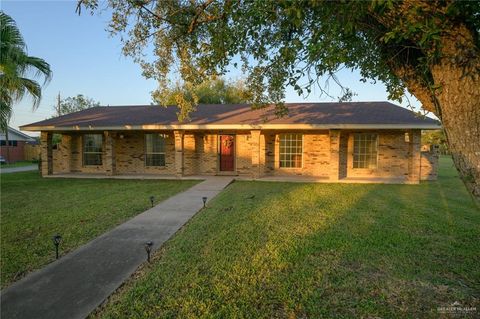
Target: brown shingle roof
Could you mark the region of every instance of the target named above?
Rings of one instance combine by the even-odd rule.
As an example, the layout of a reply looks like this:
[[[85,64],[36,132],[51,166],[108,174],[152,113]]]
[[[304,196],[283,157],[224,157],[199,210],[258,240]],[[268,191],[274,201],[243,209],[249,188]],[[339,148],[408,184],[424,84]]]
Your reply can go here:
[[[280,118],[275,117],[273,106],[262,109],[252,110],[250,105],[245,104],[199,105],[196,111],[190,114],[191,120],[180,123],[177,118],[178,107],[146,106],[121,106],[97,107],[23,126],[22,129],[29,130],[82,128],[91,129],[97,128],[108,129],[128,126],[132,128],[148,125],[153,126],[169,126],[188,125],[192,127],[196,125],[221,125],[226,127],[230,125],[285,125],[304,124],[316,126],[327,126],[331,128],[348,126],[381,125],[388,127],[389,125],[404,126],[408,128],[432,128],[439,125],[438,121],[425,117],[416,116],[414,112],[388,102],[349,102],[347,103],[286,103],[289,111],[287,116]]]

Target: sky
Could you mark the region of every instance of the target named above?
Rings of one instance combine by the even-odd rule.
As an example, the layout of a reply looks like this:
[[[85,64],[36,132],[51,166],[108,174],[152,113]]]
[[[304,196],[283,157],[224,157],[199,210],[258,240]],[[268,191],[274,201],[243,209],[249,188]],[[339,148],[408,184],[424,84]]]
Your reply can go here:
[[[27,44],[29,55],[42,58],[50,64],[54,77],[42,90],[43,95],[39,108],[33,111],[31,99],[26,98],[14,106],[14,112],[10,124],[13,128],[52,117],[58,93],[62,98],[83,94],[105,105],[115,105],[148,104],[152,102],[150,93],[156,88],[156,80],[148,80],[142,77],[141,68],[130,59],[122,56],[120,37],[111,37],[106,30],[110,16],[106,11],[94,15],[84,12],[79,16],[75,13],[76,1],[44,1],[2,0],[0,3],[1,9],[15,20]],[[360,76],[357,71],[343,70],[337,76],[343,85],[352,89],[358,95],[353,97],[352,101],[388,101],[385,86],[381,83],[360,83]],[[290,86],[286,91],[286,102],[310,102],[335,101],[326,96],[319,96],[319,89],[315,90],[307,98],[299,96]],[[233,70],[227,77],[236,78],[242,75]],[[410,96],[410,103],[417,107],[421,104],[414,98]],[[333,88],[329,94],[336,97],[341,94]],[[404,101],[403,106],[408,105]]]

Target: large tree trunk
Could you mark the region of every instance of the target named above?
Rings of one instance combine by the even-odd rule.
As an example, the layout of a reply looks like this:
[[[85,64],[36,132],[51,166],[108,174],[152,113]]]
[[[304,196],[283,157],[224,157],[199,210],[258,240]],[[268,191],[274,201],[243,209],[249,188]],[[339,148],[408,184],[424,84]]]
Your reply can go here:
[[[439,23],[439,41],[426,48],[417,47],[425,56],[431,64],[428,73],[414,65],[397,61],[393,59],[389,60],[392,71],[403,81],[410,92],[421,102],[424,109],[432,112],[441,119],[448,143],[455,165],[468,189],[476,198],[480,200],[480,49],[475,41],[477,30],[470,29],[459,21],[450,21],[445,15],[445,19],[431,20]],[[438,2],[414,0],[405,0],[385,17],[379,19],[380,23],[388,28],[393,28],[401,22],[408,25],[416,22],[420,24],[425,22],[426,16],[438,14],[442,10],[448,10],[449,2],[442,5]],[[414,44],[421,40],[414,36],[410,39]],[[425,16],[417,13],[420,9],[424,12]]]
[[[480,83],[478,75],[474,78],[467,76],[462,77],[462,70],[451,66],[439,66],[434,68],[433,74],[436,82],[442,82],[442,88],[441,93],[437,95],[438,102],[441,112],[442,123],[447,136],[448,144],[455,164],[468,189],[478,198],[480,198]]]
[[[467,187],[478,200],[480,196],[480,73],[480,58],[469,33],[465,28],[458,28],[457,32],[453,31],[449,36],[442,39],[442,60],[431,68],[431,72],[435,85],[440,87],[435,94],[437,102],[437,114],[441,119],[448,140],[449,148],[452,154],[455,165]]]

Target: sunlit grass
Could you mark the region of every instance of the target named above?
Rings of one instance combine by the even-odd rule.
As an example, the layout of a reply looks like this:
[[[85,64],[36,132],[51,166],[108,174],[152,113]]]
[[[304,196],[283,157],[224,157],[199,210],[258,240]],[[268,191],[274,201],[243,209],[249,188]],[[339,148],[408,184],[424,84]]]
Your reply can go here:
[[[480,211],[462,185],[448,159],[442,159],[439,181],[412,185],[307,184],[254,182],[236,182],[216,198],[156,254],[154,262],[146,266],[109,301],[95,317],[108,318],[351,318],[370,317],[393,318],[440,317],[436,307],[448,306],[457,300],[464,305],[477,306],[480,290]]]
[[[42,179],[37,172],[1,174],[1,218],[0,222],[1,238],[1,257],[0,262],[2,287],[22,277],[27,273],[54,260],[54,252],[51,238],[56,232],[62,235],[61,253],[64,254],[150,207],[149,196],[154,195],[157,203],[194,185],[196,181],[141,180],[55,179]]]

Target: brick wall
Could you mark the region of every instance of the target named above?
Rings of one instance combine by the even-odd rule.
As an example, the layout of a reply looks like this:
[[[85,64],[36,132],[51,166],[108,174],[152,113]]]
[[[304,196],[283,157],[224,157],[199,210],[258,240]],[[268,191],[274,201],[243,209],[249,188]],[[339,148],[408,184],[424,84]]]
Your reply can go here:
[[[83,154],[82,133],[71,133],[63,134],[61,142],[56,149],[53,150],[53,172],[58,173],[77,172],[81,173],[116,174],[166,174],[170,175],[175,173],[174,162],[174,146],[173,135],[171,132],[167,133],[165,167],[146,167],[144,150],[145,146],[144,132],[127,131],[129,132],[111,133],[112,142],[112,146],[109,146],[109,136],[102,132],[92,132],[103,134],[103,146],[102,165],[96,166],[92,165],[88,166],[83,166]]]
[[[53,164],[52,141],[52,133],[48,132],[41,132],[40,138],[41,148],[41,168],[40,166],[42,176],[45,176],[53,173]]]
[[[288,132],[281,132],[278,131],[265,133],[268,138],[268,146],[266,150],[266,161],[265,172],[267,175],[282,176],[312,176],[328,178],[330,174],[330,140],[328,131],[307,131],[303,133],[303,145],[302,168],[280,168],[279,164],[280,134]]]
[[[420,179],[421,146],[421,130],[408,130],[409,140],[409,155],[408,153],[409,170],[407,180],[408,183],[419,183]]]
[[[214,175],[218,174],[218,141],[219,135],[217,132],[205,131],[203,132],[185,132],[184,137],[184,175]],[[247,176],[251,176],[251,147],[250,143],[251,137],[249,132],[237,132],[235,135],[235,170],[232,174],[236,175]],[[231,132],[226,132],[223,134],[234,134]]]
[[[71,158],[72,156],[71,151],[72,135],[68,135],[64,134],[62,137],[61,141],[57,146],[52,152],[53,164],[53,173],[69,173],[71,169]]]
[[[302,168],[279,168],[279,135],[286,132],[274,131],[263,132],[260,141],[260,167],[263,175],[286,176],[311,176],[328,179],[333,181],[345,178],[394,178],[418,181],[418,173],[410,176],[412,172],[419,171],[419,160],[412,160],[414,166],[410,170],[409,162],[410,154],[419,157],[420,130],[410,131],[410,142],[405,141],[405,131],[369,131],[378,134],[378,164],[376,169],[353,169],[353,135],[356,131],[335,130],[331,131],[303,131],[303,149]]]
[[[236,135],[236,168],[238,175],[243,176],[252,176],[252,159],[251,136],[250,132],[243,132]]]
[[[104,144],[103,146],[104,152],[102,156],[102,165],[88,166],[83,166],[83,155],[82,151],[83,147],[82,142],[83,133],[66,133],[62,134],[61,141],[56,147],[52,149],[53,169],[53,174],[66,173],[70,172],[103,174],[106,172],[105,163],[106,159],[105,154],[105,136],[103,140]],[[103,134],[103,132],[89,132],[89,134]]]
[[[210,163],[203,163],[203,154],[205,146],[208,146],[210,139],[206,138],[204,134],[192,133],[184,133],[184,156],[183,160],[184,170],[184,175],[199,175],[204,170],[208,172],[210,170],[206,164],[212,164]]]
[[[175,174],[175,149],[173,133],[171,132],[159,132],[167,135],[165,147],[166,148],[165,161],[165,167],[159,167],[153,166],[149,167],[145,166],[145,132],[127,131],[129,132],[117,132],[115,140],[115,148],[116,174],[164,174],[171,175]]]
[[[339,179],[342,179],[347,177],[348,165],[348,150],[349,134],[344,133],[340,135],[339,160]]]
[[[438,168],[439,154],[438,150],[435,146],[429,145],[425,145],[421,148],[420,179],[423,180],[436,180],[438,177]]]
[[[77,172],[105,174],[132,174],[199,175],[218,175],[218,142],[219,134],[235,134],[235,170],[233,174],[247,177],[272,176],[310,176],[334,181],[345,178],[367,178],[372,177],[395,178],[415,183],[421,179],[432,179],[436,177],[437,166],[432,158],[420,154],[420,130],[408,130],[408,142],[405,135],[406,131],[370,131],[378,134],[378,164],[376,169],[353,169],[353,135],[356,131],[335,130],[303,131],[302,168],[279,168],[279,135],[285,131],[242,131],[232,132],[204,131],[200,132],[188,131],[173,131],[163,132],[166,136],[166,167],[145,167],[145,133],[140,131],[108,132],[100,132],[104,138],[102,166],[83,166],[82,151],[82,133],[75,132],[64,134],[58,149],[53,150],[53,173]],[[42,154],[46,159],[48,149],[44,144],[47,140],[46,132],[42,132]]]
[[[419,158],[411,163],[409,163],[410,156],[418,157],[420,149],[420,131],[417,130],[408,132],[410,140],[406,142],[405,131],[369,131],[369,133],[378,133],[378,150],[377,167],[374,169],[353,169],[353,135],[356,131],[342,131],[342,135],[347,139],[347,147],[342,150],[347,152],[346,177],[359,178],[371,177],[390,178],[396,178],[415,181],[415,178],[418,182],[418,177],[419,167]]]

